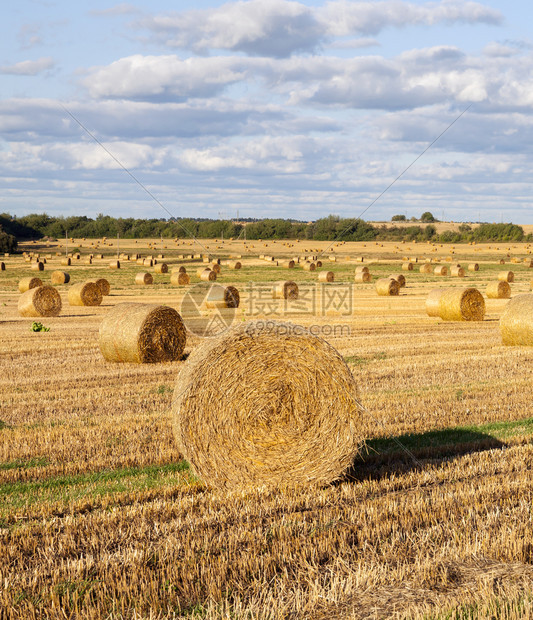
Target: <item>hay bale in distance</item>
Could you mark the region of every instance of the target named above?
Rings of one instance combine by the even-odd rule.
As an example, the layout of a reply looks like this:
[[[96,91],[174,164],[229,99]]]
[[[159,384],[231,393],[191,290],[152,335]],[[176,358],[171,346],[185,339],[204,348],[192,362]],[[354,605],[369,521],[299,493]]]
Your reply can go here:
[[[295,268],[295,261],[293,260],[287,260],[289,261],[284,261],[282,264],[283,267],[287,269],[291,269]]]
[[[29,289],[21,295],[18,301],[18,311],[21,316],[26,317],[47,317],[58,316],[61,310],[62,306],[61,298],[57,290],[53,286],[47,285],[39,286]]]
[[[102,296],[106,296],[110,294],[110,288],[111,290],[110,284],[108,280],[104,278],[98,278],[94,279],[88,280],[88,282],[92,282],[96,284],[99,288],[101,292]]]
[[[359,272],[354,273],[354,281],[360,283],[366,283],[371,282],[372,278],[372,277],[369,271],[363,271]]]
[[[214,270],[208,269],[204,269],[200,274],[200,279],[204,281],[214,281],[217,279],[217,275]]]
[[[155,265],[154,268],[155,273],[165,274],[168,273],[168,265],[165,263],[159,263]]]
[[[500,330],[503,345],[518,346],[533,346],[533,294],[526,293],[516,296],[508,302],[500,319]]]
[[[241,269],[242,265],[243,264],[239,261],[238,261],[231,260],[227,262],[227,265],[229,269],[237,270]]]
[[[404,275],[400,273],[396,273],[398,274],[393,274],[388,277],[395,280],[399,282],[400,288],[402,288],[406,286],[406,280]]]
[[[176,286],[182,286],[190,284],[190,277],[187,273],[183,272],[175,272],[171,274],[170,281],[172,285]]]
[[[477,263],[472,263],[468,265],[468,270],[471,271],[475,272],[479,270],[479,264]]]
[[[330,271],[323,271],[318,274],[318,281],[321,282],[334,282],[334,272]]]
[[[218,276],[221,272],[221,267],[219,263],[217,262],[213,262],[209,264],[209,268]]]
[[[94,281],[88,281],[75,284],[70,287],[68,293],[68,301],[70,306],[97,306],[101,304],[102,300],[102,294],[99,286]]]
[[[400,286],[399,282],[393,279],[387,278],[379,278],[375,284],[376,288],[376,292],[381,296],[395,296],[399,295],[400,290]]]
[[[431,317],[439,317],[439,304],[440,298],[442,294],[446,289],[442,288],[436,288],[431,290],[426,299],[425,303],[426,313]]]
[[[504,272],[499,272],[498,276],[498,280],[500,281],[509,282],[514,282],[514,272],[510,271],[502,271]]]
[[[412,271],[414,267],[412,262],[404,262],[402,265],[402,270],[405,271]]]
[[[456,277],[465,277],[465,269],[459,266],[455,266],[450,269],[450,275]]]
[[[110,261],[109,266],[110,269],[120,269],[121,265],[119,260],[112,260],[114,261]]]
[[[41,261],[37,261],[39,262],[32,263],[31,266],[31,270],[43,271],[44,269],[44,263]]]
[[[205,299],[205,307],[210,309],[217,308],[238,308],[240,301],[240,295],[238,289],[233,286],[229,286],[225,287],[220,285],[212,285]]]
[[[314,262],[304,262],[302,265],[304,270],[309,271],[315,271],[316,269],[316,263]]]
[[[424,263],[420,265],[419,269],[420,273],[423,273],[428,274],[432,273],[433,269],[432,265],[429,263]]]
[[[442,265],[437,265],[434,270],[434,274],[436,275],[443,276],[447,276],[448,274],[448,270],[446,266]]]
[[[282,281],[273,284],[272,295],[273,299],[279,299],[294,300],[298,299],[299,295],[299,290],[298,286],[296,282],[290,281]]]
[[[482,321],[485,313],[485,302],[481,293],[475,288],[450,288],[444,290],[439,300],[439,317],[444,320],[449,321]]]
[[[149,285],[153,284],[153,277],[150,273],[146,272],[140,272],[136,274],[135,279],[135,284],[142,285]]]
[[[58,271],[54,271],[51,275],[51,283],[54,285],[65,284],[69,283],[70,279],[70,275],[68,272]]]
[[[358,273],[369,273],[369,267],[367,266],[356,266],[355,271],[356,275]]]
[[[239,325],[214,338],[210,338],[192,352],[178,376],[172,408],[174,432],[180,451],[208,486],[225,488],[290,487],[325,485],[340,477],[352,463],[365,436],[362,408],[358,401],[356,381],[341,356],[328,343],[299,326],[283,323],[257,321]],[[220,397],[220,393],[231,393],[231,406]],[[293,372],[296,359],[298,363],[298,372]]]
[[[186,273],[187,271],[185,266],[181,265],[182,266],[176,266],[171,269],[172,273]]]
[[[62,266],[70,266],[71,264],[71,258],[69,257],[65,257],[67,258],[62,258],[60,262]]]
[[[43,285],[43,283],[40,278],[36,277],[25,277],[20,280],[18,284],[19,293],[23,293],[33,288],[39,287]]]
[[[181,359],[186,343],[186,330],[180,315],[177,311],[169,307],[153,304],[131,303],[121,303],[112,308],[105,316],[99,328],[99,346],[102,354],[107,361],[116,362],[149,363],[175,361]]]
[[[492,299],[511,298],[511,288],[508,282],[504,281],[495,281],[491,282],[487,285],[486,292],[487,297]]]

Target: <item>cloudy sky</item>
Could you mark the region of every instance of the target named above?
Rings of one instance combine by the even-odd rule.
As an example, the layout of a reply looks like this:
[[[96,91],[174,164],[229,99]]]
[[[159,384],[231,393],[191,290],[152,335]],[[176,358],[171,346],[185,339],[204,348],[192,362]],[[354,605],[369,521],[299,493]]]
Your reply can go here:
[[[441,220],[533,223],[533,7],[524,0],[433,0],[324,1],[246,0],[236,2],[160,0],[116,4],[104,1],[20,0],[3,7],[0,33],[0,212],[129,216],[140,217],[292,217],[306,221],[331,214],[375,220],[389,219],[394,214],[417,216],[428,209]],[[375,200],[401,174],[401,178]]]

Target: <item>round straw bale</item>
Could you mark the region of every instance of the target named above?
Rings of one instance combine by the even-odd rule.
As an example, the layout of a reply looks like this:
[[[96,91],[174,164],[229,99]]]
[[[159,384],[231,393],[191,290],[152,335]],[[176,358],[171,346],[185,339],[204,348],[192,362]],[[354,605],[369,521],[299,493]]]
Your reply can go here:
[[[88,282],[92,282],[96,284],[100,289],[102,296],[106,296],[110,294],[110,284],[108,280],[104,278],[98,278],[94,279],[88,280]]]
[[[218,275],[221,273],[221,269],[220,264],[216,262],[212,262],[209,266],[210,269],[217,275]]]
[[[487,297],[492,299],[511,298],[511,288],[508,282],[502,281],[495,281],[491,282],[487,285],[486,292]]]
[[[37,262],[31,264],[31,268],[32,270],[43,271],[44,269],[44,264],[41,260]]]
[[[291,269],[295,267],[295,261],[293,260],[290,260],[283,262],[282,265],[284,268]]]
[[[369,273],[369,267],[367,266],[357,266],[355,269],[355,273]]]
[[[321,282],[334,282],[334,272],[330,271],[323,271],[318,274],[318,281]]]
[[[118,260],[112,260],[114,261],[110,261],[109,266],[110,269],[120,269],[120,261]]]
[[[406,286],[406,280],[404,275],[400,273],[396,273],[389,276],[389,278],[396,280],[399,284],[401,289],[402,288]]]
[[[136,274],[135,279],[135,284],[144,285],[149,285],[153,284],[153,277],[150,273],[144,272],[140,272]]]
[[[71,264],[71,258],[69,257],[65,258],[62,258],[60,262],[62,266],[70,266]]]
[[[176,285],[180,286],[189,285],[190,283],[190,277],[187,273],[183,272],[175,272],[171,274],[170,281],[172,285]]]
[[[317,268],[321,268],[322,266],[322,262],[323,261],[319,260],[314,261],[316,262],[316,266]]]
[[[298,299],[299,295],[299,290],[298,286],[296,282],[290,281],[283,281],[274,283],[272,293],[273,299],[281,299],[294,300]]]
[[[474,272],[479,270],[479,264],[477,263],[472,263],[468,265],[468,270],[470,271],[474,271]]]
[[[465,277],[465,269],[459,266],[455,266],[450,269],[450,275],[456,277]]]
[[[356,272],[354,276],[354,281],[357,282],[361,282],[365,283],[367,282],[371,282],[372,278],[371,274],[367,271],[363,271],[359,272]]]
[[[171,269],[172,273],[186,273],[186,271],[187,271],[185,266],[181,265],[182,266],[176,266]]]
[[[437,265],[434,270],[435,275],[443,276],[447,276],[448,274],[448,270],[446,266],[442,265]]]
[[[230,286],[225,287],[220,285],[212,285],[206,297],[205,302],[206,308],[238,308],[240,301],[240,295],[238,290],[236,287]]]
[[[19,292],[24,293],[30,289],[42,286],[43,284],[40,278],[34,277],[25,277],[20,280],[18,284]]]
[[[485,313],[485,302],[481,293],[475,288],[450,288],[444,290],[439,300],[439,315],[441,319],[449,321],[482,321]]]
[[[504,345],[512,345],[533,346],[533,294],[522,294],[515,297],[508,302],[500,319],[500,331]]]
[[[206,281],[215,281],[217,278],[217,274],[212,270],[210,269],[206,269],[201,272],[200,276],[199,276],[201,280]]]
[[[53,286],[47,285],[34,287],[28,290],[21,295],[18,301],[18,311],[21,316],[28,317],[38,317],[43,316],[45,317],[58,316],[61,310],[62,306],[61,298],[57,290]]]
[[[504,259],[500,259],[499,262],[500,266],[501,265],[505,264],[505,260]]]
[[[353,461],[366,435],[362,408],[358,400],[357,386],[352,373],[336,350],[321,338],[312,335],[302,327],[287,323],[257,321],[239,325],[216,337],[208,339],[189,356],[178,376],[172,408],[174,433],[181,453],[209,487],[231,488],[316,486],[328,484],[342,476]],[[231,394],[231,406],[222,398],[220,394]]]
[[[381,278],[376,281],[376,290],[379,296],[395,296],[399,295],[400,290],[400,286],[399,282],[393,279],[387,278]]]
[[[413,263],[411,262],[406,262],[402,264],[402,270],[407,271],[412,271],[413,269]]]
[[[139,265],[143,265],[144,267],[144,259],[142,258],[140,258],[136,260],[136,263]]]
[[[118,362],[149,363],[175,361],[181,359],[186,343],[186,330],[180,315],[177,311],[169,307],[153,304],[131,303],[121,303],[113,307],[105,316],[99,328],[99,344],[101,352],[107,361]]]
[[[155,265],[154,269],[155,273],[159,273],[164,274],[168,273],[168,265],[165,263],[159,263]]]
[[[509,282],[514,282],[514,272],[510,271],[502,271],[504,272],[499,272],[498,276],[498,280],[500,281]]]
[[[316,263],[312,262],[304,262],[303,265],[303,269],[307,271],[315,271],[316,269]]]
[[[432,273],[433,269],[430,263],[424,263],[420,265],[419,269],[420,273],[424,273],[427,274]]]
[[[97,306],[101,304],[102,300],[102,294],[98,285],[92,281],[85,281],[87,282],[78,283],[71,286],[68,291],[68,301],[70,306]]]
[[[231,269],[237,270],[241,269],[242,265],[240,261],[235,261],[231,260],[227,262],[227,266]]]
[[[51,275],[51,282],[53,285],[64,284],[68,283],[70,280],[70,274],[66,272],[60,271],[54,271]]]
[[[442,288],[436,288],[431,290],[426,299],[425,304],[426,312],[428,316],[435,317],[439,317],[439,304],[440,298],[442,294],[446,289]]]

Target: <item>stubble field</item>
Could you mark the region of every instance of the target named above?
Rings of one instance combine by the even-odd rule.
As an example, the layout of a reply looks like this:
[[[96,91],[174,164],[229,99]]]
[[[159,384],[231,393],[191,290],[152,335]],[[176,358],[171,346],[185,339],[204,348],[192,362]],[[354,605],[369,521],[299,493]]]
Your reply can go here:
[[[507,300],[487,299],[485,321],[450,323],[426,316],[424,303],[429,290],[438,286],[475,286],[482,292],[501,270],[514,270],[513,295],[530,291],[533,270],[510,260],[530,256],[531,248],[523,245],[448,246],[312,242],[202,241],[202,248],[190,241],[120,240],[120,252],[163,255],[169,267],[185,264],[194,286],[202,260],[177,256],[204,253],[223,258],[241,254],[242,269],[223,268],[217,282],[238,287],[242,301],[232,320],[289,320],[312,329],[340,351],[356,377],[367,416],[368,442],[346,479],[322,490],[223,492],[206,489],[181,458],[172,436],[170,405],[181,362],[147,365],[106,363],[97,347],[100,320],[113,305],[125,301],[144,301],[179,308],[187,289],[170,286],[170,274],[154,274],[153,286],[134,285],[135,273],[154,270],[123,259],[120,271],[107,268],[118,241],[71,240],[69,247],[80,249],[82,258],[63,268],[53,245],[28,244],[20,249],[51,256],[42,272],[33,272],[21,256],[3,258],[7,269],[0,274],[0,618],[440,618],[533,617],[533,406],[533,347],[502,347],[498,322]],[[72,282],[103,276],[111,282],[111,292],[98,307],[70,307],[66,301],[68,285],[58,285],[64,304],[60,317],[40,319],[50,332],[31,332],[32,319],[17,316],[18,280],[33,274],[49,284],[51,270],[68,270]],[[403,258],[440,260],[444,264],[479,262],[480,269],[461,279],[420,273],[416,262],[399,297],[377,297],[373,283],[355,283],[352,275],[362,256],[375,279],[400,271]],[[334,284],[317,284],[317,273],[281,267],[258,258],[263,253],[278,259],[323,253],[323,268],[335,272]],[[272,301],[269,294],[272,281],[296,280],[302,293],[299,302]],[[86,255],[102,251],[106,257],[85,265]],[[186,354],[203,339],[188,335]]]

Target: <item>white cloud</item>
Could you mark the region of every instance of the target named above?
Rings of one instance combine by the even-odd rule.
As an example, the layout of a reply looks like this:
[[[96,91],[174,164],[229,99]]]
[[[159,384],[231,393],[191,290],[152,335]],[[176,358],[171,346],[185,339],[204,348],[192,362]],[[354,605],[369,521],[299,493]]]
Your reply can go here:
[[[10,65],[6,65],[0,66],[0,74],[6,74],[30,76],[34,76],[52,68],[55,64],[53,58],[49,57],[43,57],[36,60],[31,60],[23,61]]]

